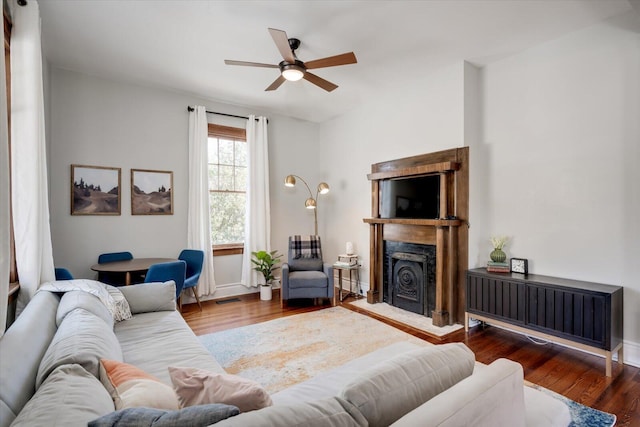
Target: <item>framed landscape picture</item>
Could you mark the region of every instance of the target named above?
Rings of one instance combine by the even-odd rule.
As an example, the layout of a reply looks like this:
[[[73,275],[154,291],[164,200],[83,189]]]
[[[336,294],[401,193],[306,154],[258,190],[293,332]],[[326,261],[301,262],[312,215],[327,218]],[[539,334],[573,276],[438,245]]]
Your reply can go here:
[[[173,215],[173,172],[169,171],[164,171],[137,169],[131,169],[131,209],[132,215]]]
[[[71,215],[121,215],[121,168],[79,165],[71,165]]]

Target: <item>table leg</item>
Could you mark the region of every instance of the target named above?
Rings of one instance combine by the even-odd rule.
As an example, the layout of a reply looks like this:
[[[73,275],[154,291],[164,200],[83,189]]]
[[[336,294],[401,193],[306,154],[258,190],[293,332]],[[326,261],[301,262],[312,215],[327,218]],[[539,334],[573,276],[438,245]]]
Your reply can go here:
[[[127,285],[127,286],[131,284],[131,274],[128,270],[125,274],[125,285]]]
[[[339,301],[342,302],[343,300],[343,294],[342,296],[343,286],[342,280],[343,276],[342,273],[342,269],[338,269],[338,273],[339,291]]]

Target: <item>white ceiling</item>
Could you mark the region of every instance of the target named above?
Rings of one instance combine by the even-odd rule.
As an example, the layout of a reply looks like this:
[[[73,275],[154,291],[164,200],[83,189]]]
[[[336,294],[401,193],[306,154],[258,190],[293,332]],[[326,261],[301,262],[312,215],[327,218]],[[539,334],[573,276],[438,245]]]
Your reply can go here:
[[[317,122],[322,122],[356,107],[381,91],[392,89],[399,81],[406,83],[429,74],[430,70],[465,60],[481,65],[633,9],[629,0],[441,0],[419,1],[273,1],[108,0],[40,0],[43,51],[51,65],[116,80],[172,89],[210,99]],[[286,82],[276,92],[263,91],[278,75],[278,69],[226,66],[222,60],[229,59],[276,64],[282,60],[268,32],[269,27],[283,30],[303,42],[296,53],[303,62],[354,50],[358,64],[314,70],[316,74],[340,86],[330,94],[306,81]]]

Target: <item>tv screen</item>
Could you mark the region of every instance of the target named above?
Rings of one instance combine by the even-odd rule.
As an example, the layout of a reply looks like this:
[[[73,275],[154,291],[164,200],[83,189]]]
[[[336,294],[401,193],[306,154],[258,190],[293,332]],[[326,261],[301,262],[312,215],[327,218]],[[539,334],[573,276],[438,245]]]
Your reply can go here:
[[[404,178],[384,180],[380,181],[380,218],[439,219],[440,195],[440,175],[429,175],[427,176]]]

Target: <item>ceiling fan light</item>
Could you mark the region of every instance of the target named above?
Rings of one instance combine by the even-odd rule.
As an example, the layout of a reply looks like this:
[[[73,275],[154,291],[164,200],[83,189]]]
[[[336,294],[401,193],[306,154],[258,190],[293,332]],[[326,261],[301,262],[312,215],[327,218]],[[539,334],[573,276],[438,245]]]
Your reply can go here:
[[[289,81],[298,81],[302,79],[304,75],[304,71],[302,69],[295,65],[290,65],[283,69],[281,73],[284,78]]]

